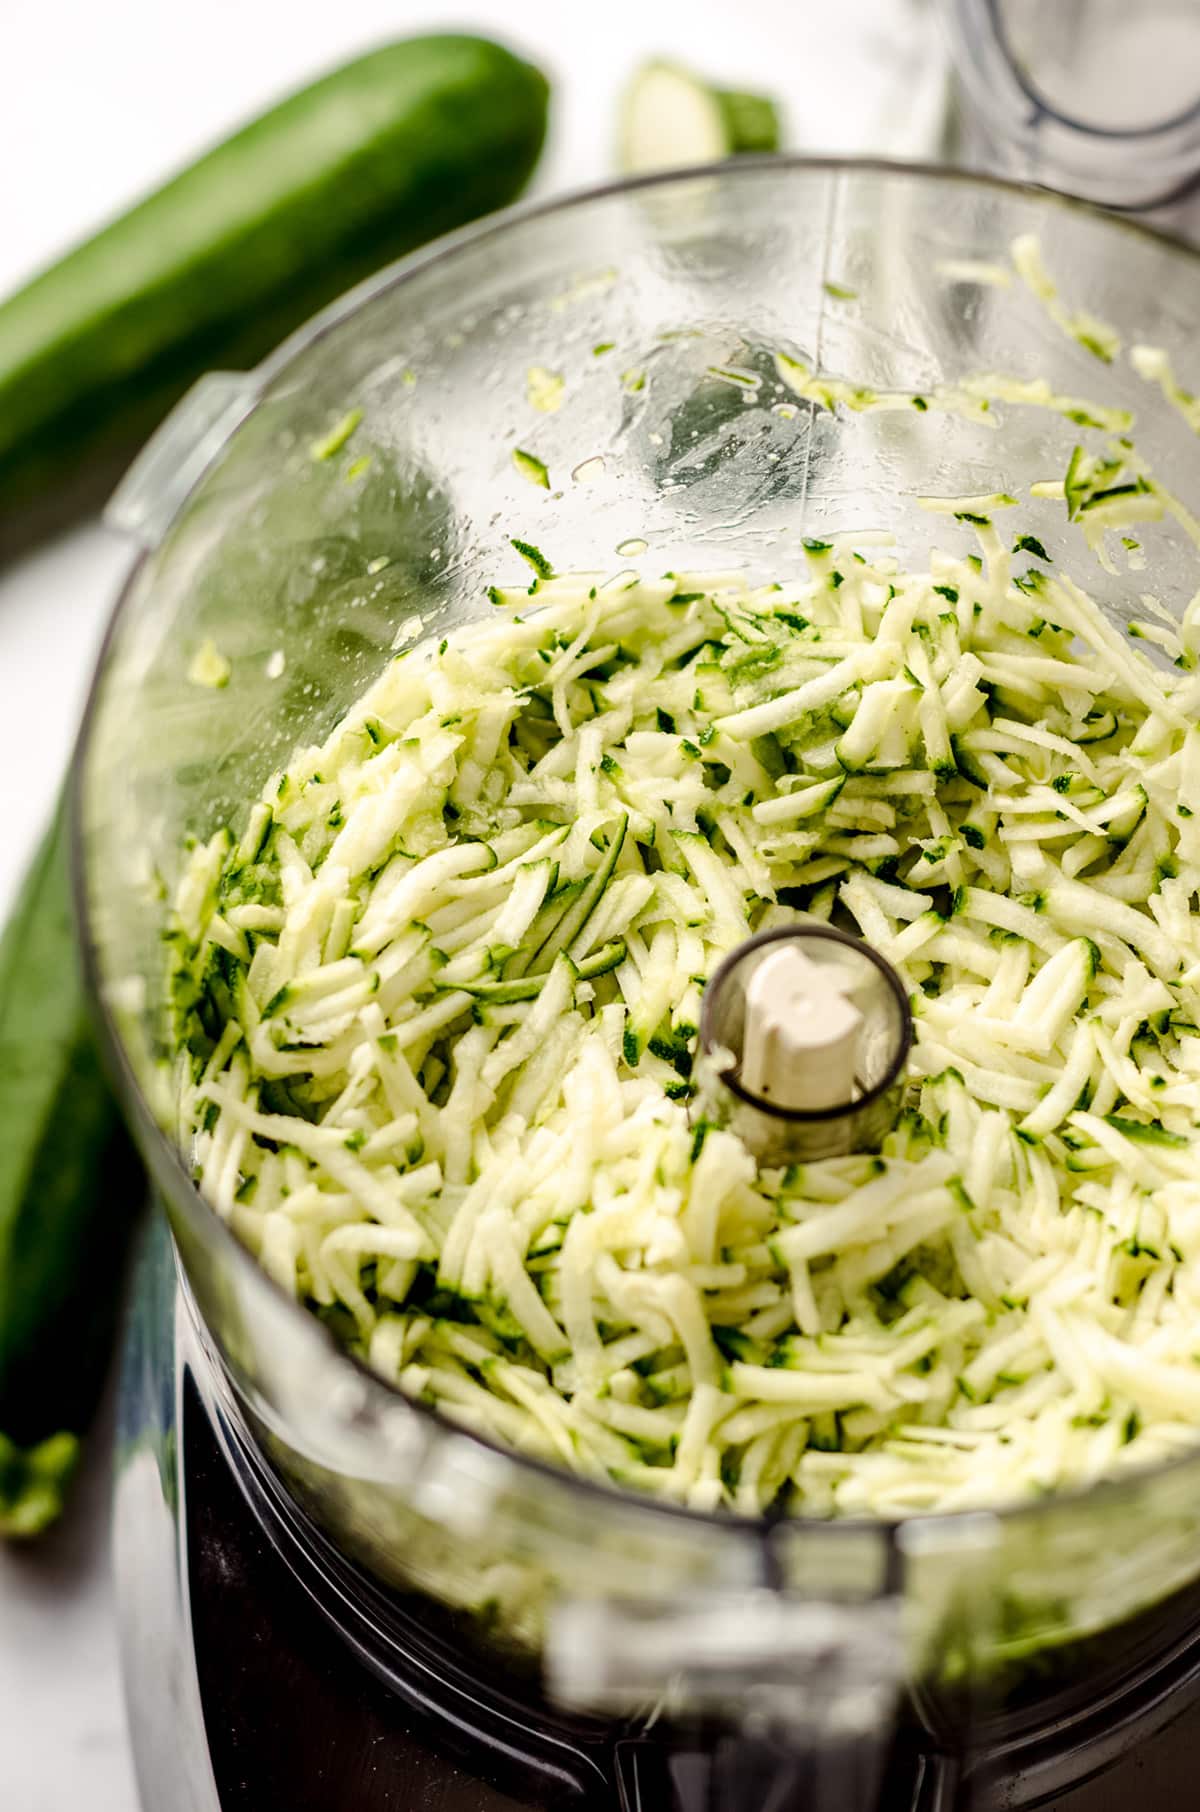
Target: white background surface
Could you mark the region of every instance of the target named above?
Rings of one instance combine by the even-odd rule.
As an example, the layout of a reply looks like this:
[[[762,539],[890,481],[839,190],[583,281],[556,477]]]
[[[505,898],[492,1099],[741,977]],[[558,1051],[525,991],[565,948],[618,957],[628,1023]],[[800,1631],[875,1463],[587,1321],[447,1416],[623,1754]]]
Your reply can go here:
[[[922,0],[692,0],[369,0],[205,0],[197,7],[161,0],[0,0],[0,295],[273,97],[387,37],[422,29],[478,28],[501,36],[545,67],[555,84],[552,134],[536,185],[542,193],[609,175],[618,91],[640,59],[653,54],[675,55],[726,84],[769,89],[786,103],[790,146],[808,150],[873,150],[912,155],[933,141],[939,94],[928,80],[932,21]],[[84,1486],[67,1524],[34,1554],[0,1554],[0,1807],[17,1812],[135,1812],[136,1800],[120,1693],[107,1558],[107,1429],[99,1429]],[[0,907],[4,911],[46,816],[67,760],[94,652],[128,553],[96,524],[86,524],[0,574]]]

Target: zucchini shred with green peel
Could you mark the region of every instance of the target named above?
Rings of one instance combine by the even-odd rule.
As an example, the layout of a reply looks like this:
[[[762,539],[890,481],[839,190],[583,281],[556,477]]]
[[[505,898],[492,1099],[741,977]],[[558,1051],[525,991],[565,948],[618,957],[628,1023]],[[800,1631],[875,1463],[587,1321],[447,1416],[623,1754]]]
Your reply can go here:
[[[1200,1425],[1200,753],[1194,678],[1152,665],[1066,577],[1016,581],[989,518],[963,506],[984,558],[932,556],[929,572],[905,572],[874,536],[809,543],[796,581],[754,588],[739,574],[549,576],[491,595],[498,612],[396,658],[321,747],[303,748],[265,788],[238,842],[225,830],[189,852],[170,925],[172,1041],[179,1054],[182,1128],[206,1197],[264,1267],[384,1378],[479,1433],[586,1474],[707,1510],[892,1515],[1025,1499],[1184,1451]],[[763,1170],[697,1095],[693,1064],[702,985],[733,945],[801,913],[856,929],[896,967],[912,997],[916,1034],[906,1106],[881,1151]]]

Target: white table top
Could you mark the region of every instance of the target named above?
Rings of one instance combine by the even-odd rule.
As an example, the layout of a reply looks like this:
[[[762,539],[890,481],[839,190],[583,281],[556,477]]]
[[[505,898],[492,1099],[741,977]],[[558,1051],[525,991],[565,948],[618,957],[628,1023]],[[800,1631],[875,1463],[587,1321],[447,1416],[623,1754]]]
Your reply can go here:
[[[789,0],[609,0],[598,8],[547,0],[358,0],[347,8],[316,0],[210,0],[199,10],[150,0],[42,0],[6,10],[0,92],[0,295],[276,95],[387,37],[423,29],[490,29],[541,64],[554,79],[554,118],[536,189],[546,193],[611,175],[617,93],[639,60],[656,53],[676,57],[723,83],[773,91],[788,108],[788,142],[794,149],[919,155],[935,143],[939,89],[929,78],[932,46],[939,45],[929,0],[845,0],[841,7],[810,8]],[[0,1555],[0,1804],[30,1812],[134,1812],[137,1803],[121,1699],[107,1553],[107,1426],[94,1438],[87,1477],[67,1523],[33,1553]],[[96,646],[129,553],[97,523],[86,523],[0,573],[0,792],[6,834],[0,842],[0,911],[5,909],[49,811],[69,754]]]

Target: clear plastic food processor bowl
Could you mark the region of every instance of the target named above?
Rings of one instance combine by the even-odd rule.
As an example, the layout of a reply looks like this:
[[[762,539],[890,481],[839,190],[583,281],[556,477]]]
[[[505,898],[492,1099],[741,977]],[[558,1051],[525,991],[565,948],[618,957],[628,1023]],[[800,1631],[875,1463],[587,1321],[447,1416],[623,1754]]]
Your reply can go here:
[[[678,1510],[502,1451],[402,1396],[337,1349],[322,1324],[275,1287],[203,1202],[172,1140],[173,1089],[162,1057],[163,925],[184,836],[239,822],[255,792],[298,742],[319,739],[396,652],[419,635],[487,613],[486,585],[520,578],[513,536],[541,547],[561,569],[740,567],[765,580],[801,568],[800,536],[850,528],[893,530],[901,558],[925,559],[932,539],[970,551],[969,531],[917,508],[918,496],[1017,491],[1063,473],[1079,428],[1043,409],[997,403],[987,423],[933,411],[863,413],[800,401],[777,377],[777,351],[864,386],[922,392],[981,371],[1046,379],[1055,391],[1135,409],[1139,449],[1193,509],[1200,509],[1196,436],[1122,358],[1106,367],[1059,328],[1019,281],[996,274],[1015,235],[1034,233],[1065,293],[1133,340],[1166,346],[1186,380],[1200,329],[1200,265],[1186,249],[1049,195],[930,171],[772,160],[642,182],[516,213],[382,273],[318,319],[253,374],[210,376],[180,406],[119,493],[113,519],[141,545],[104,647],[81,747],[76,799],[89,962],[126,1096],[172,1227],[213,1398],[342,1553],[384,1580],[453,1608],[465,1638],[542,1668],[550,1697],[603,1713],[655,1706],[768,1720],[797,1744],[859,1743],[869,1762],[903,1693],[929,1724],[953,1730],[990,1691],[1007,1704],[1021,1681],[1122,1666],[1200,1576],[1200,1458],[1004,1512],[915,1517],[897,1524],[737,1519]],[[1178,613],[1196,589],[1195,553],[1170,523],[1142,535],[1156,595]],[[348,484],[345,460],[313,458],[312,446],[352,409],[363,411],[353,447],[371,466]],[[1062,502],[1010,512],[1059,554]],[[223,689],[195,685],[188,669],[210,639],[232,668]],[[1083,580],[1119,619],[1126,585],[1090,563]],[[517,446],[548,467],[548,492],[513,464]],[[759,380],[747,386],[713,374],[731,367]]]

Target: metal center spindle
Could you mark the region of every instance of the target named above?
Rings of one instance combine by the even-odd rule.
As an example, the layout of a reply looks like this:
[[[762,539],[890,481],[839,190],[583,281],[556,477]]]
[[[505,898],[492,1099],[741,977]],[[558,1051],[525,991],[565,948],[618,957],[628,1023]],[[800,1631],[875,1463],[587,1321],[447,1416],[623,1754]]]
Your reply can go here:
[[[894,1124],[900,1108],[913,1027],[905,989],[895,970],[864,941],[827,925],[802,923],[757,935],[738,947],[721,963],[705,990],[700,1027],[700,1051],[711,1060],[724,1095],[730,1123],[760,1160],[782,1164],[876,1147]]]

